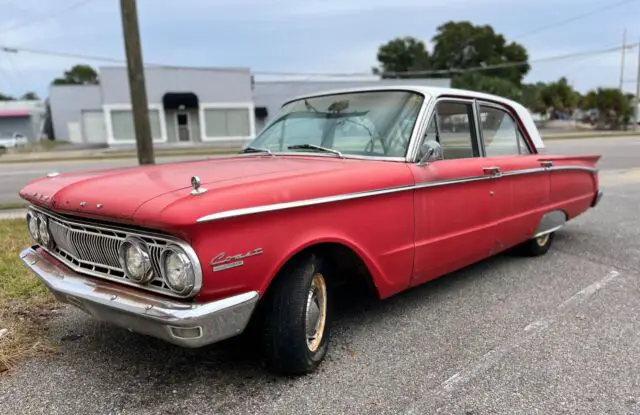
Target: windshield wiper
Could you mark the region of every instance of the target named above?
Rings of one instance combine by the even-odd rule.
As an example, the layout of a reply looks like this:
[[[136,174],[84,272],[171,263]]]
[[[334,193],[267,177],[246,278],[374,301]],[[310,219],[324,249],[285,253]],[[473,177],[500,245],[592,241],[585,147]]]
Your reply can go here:
[[[241,153],[254,153],[258,152],[262,153],[266,153],[272,156],[274,156],[273,152],[267,148],[248,146],[241,150]]]
[[[293,145],[286,147],[289,149],[312,149],[316,150],[330,153],[335,154],[342,158],[344,158],[343,154],[340,151],[329,148],[324,147],[312,144],[299,144],[297,145]]]

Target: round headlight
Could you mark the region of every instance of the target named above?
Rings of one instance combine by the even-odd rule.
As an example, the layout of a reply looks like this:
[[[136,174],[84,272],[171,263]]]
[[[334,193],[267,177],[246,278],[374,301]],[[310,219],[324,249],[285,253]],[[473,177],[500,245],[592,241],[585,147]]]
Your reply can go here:
[[[27,219],[28,229],[30,235],[34,242],[39,243],[39,229],[38,220],[36,216],[31,212],[30,211],[27,215]]]
[[[48,227],[48,222],[46,217],[42,215],[37,215],[38,231],[38,239],[41,244],[46,247],[50,248],[52,244],[53,240],[50,234]]]
[[[189,292],[194,288],[195,282],[195,275],[193,266],[187,255],[181,248],[172,245],[168,247],[162,252],[161,259],[161,267],[163,271],[163,276],[165,281],[169,288],[179,295],[183,295]]]
[[[127,277],[138,283],[145,284],[149,282],[153,277],[152,267],[150,257],[145,243],[141,240],[137,238],[128,238],[119,246],[119,259],[122,267]]]

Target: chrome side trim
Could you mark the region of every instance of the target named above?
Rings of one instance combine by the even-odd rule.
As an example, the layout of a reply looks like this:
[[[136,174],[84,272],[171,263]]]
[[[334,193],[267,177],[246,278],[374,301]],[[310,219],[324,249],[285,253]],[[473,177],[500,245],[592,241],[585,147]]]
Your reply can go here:
[[[465,177],[457,179],[448,179],[430,182],[419,183],[411,187],[414,189],[421,189],[434,187],[438,187],[447,185],[473,182],[477,181],[490,180],[498,178],[498,176],[488,175],[482,175]]]
[[[288,202],[234,209],[215,213],[203,216],[196,220],[197,223],[206,222],[254,214],[329,203],[382,195],[406,191],[457,184],[486,180],[498,179],[504,177],[526,174],[532,174],[554,170],[580,170],[595,173],[597,169],[584,166],[560,166],[549,168],[536,168],[510,171],[502,173],[498,176],[488,175],[482,175],[420,183],[409,185],[385,188],[368,191],[359,192]]]
[[[111,239],[113,243],[118,245],[128,237],[139,237],[157,241],[154,245],[159,249],[163,249],[157,242],[162,241],[167,245],[173,243],[184,249],[192,263],[195,273],[195,283],[193,288],[190,292],[183,295],[179,295],[168,289],[164,289],[150,284],[142,285],[126,278],[106,274],[97,270],[101,268],[124,272],[120,266],[115,267],[105,263],[90,262],[87,248],[83,245],[75,252],[68,252],[63,250],[64,254],[53,249],[42,247],[45,251],[75,272],[131,286],[152,292],[178,298],[188,298],[197,294],[202,286],[202,268],[195,250],[183,240],[167,235],[115,225],[105,225],[82,219],[71,218],[31,205],[29,209],[40,213],[62,224],[69,224],[83,228],[82,233],[88,236],[87,240],[91,240],[95,243],[97,237]],[[86,265],[92,266],[91,269],[81,266],[73,261],[69,257]],[[124,237],[118,237],[107,234],[111,232],[121,233]],[[73,241],[75,245],[83,241]],[[157,276],[162,279],[161,275]]]
[[[542,173],[547,172],[548,169],[542,168],[543,167],[539,168],[535,168],[519,170],[509,171],[501,173],[501,175],[505,177],[522,175],[531,174]]]
[[[323,197],[290,202],[287,202],[243,208],[224,211],[200,217],[196,222],[199,223],[253,214],[316,205],[335,202],[394,193],[415,189],[415,185],[408,185],[369,191],[359,192],[340,195]]]
[[[547,212],[541,219],[537,228],[534,232],[533,239],[543,235],[554,232],[564,226],[567,221],[566,215],[563,211],[559,210],[552,210],[554,211]]]
[[[24,263],[52,293],[59,301],[75,306],[98,320],[185,347],[201,347],[239,334],[246,328],[259,298],[259,292],[251,291],[205,303],[181,301],[130,288],[126,286],[84,276],[60,265],[37,247],[30,247],[20,252],[20,258]]]
[[[569,165],[571,166],[555,166],[544,168],[548,171],[552,171],[573,170],[584,171],[593,173],[597,173],[599,170],[598,168],[585,166]]]
[[[592,201],[591,206],[593,208],[597,206],[600,202],[603,196],[603,192],[602,190],[598,190]]]
[[[565,225],[558,225],[558,226],[536,233],[533,237],[534,239],[544,235],[552,233],[562,228]]]

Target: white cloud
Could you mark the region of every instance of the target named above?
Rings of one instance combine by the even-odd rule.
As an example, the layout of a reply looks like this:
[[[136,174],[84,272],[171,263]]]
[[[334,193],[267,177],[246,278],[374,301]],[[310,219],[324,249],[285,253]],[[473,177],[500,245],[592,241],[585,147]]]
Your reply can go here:
[[[248,66],[255,70],[298,72],[368,72],[375,65],[378,46],[396,36],[410,35],[419,37],[428,44],[438,25],[447,20],[468,20],[480,24],[491,24],[508,38],[602,6],[595,3],[588,8],[583,0],[564,0],[560,9],[556,0],[522,3],[509,0],[288,0],[138,0],[144,56],[147,61],[174,64],[220,66]],[[118,1],[98,0],[51,19],[44,18],[79,0],[13,0],[2,4],[2,20],[0,24],[0,44],[118,58],[124,57]],[[612,9],[604,14],[546,30],[521,39],[532,59],[614,45],[621,42],[622,28],[627,25],[629,40],[640,37],[637,15],[631,5]],[[583,90],[599,84],[618,84],[620,53],[586,60],[577,59],[534,64],[527,81],[552,80],[565,75]],[[45,94],[50,80],[79,60],[21,53],[12,56],[10,60],[0,51],[0,68],[13,79],[17,89],[35,89]],[[634,78],[637,52],[630,52],[625,66],[626,78]],[[11,89],[6,76],[0,73],[0,92]],[[39,23],[4,32],[13,26],[42,18]]]

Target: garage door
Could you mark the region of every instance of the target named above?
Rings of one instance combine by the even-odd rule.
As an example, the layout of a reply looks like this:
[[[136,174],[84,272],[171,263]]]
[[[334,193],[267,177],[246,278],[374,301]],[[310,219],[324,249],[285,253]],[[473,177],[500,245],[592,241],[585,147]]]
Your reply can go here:
[[[82,116],[83,130],[85,142],[90,143],[103,143],[107,141],[106,136],[106,131],[103,111],[83,111]]]

